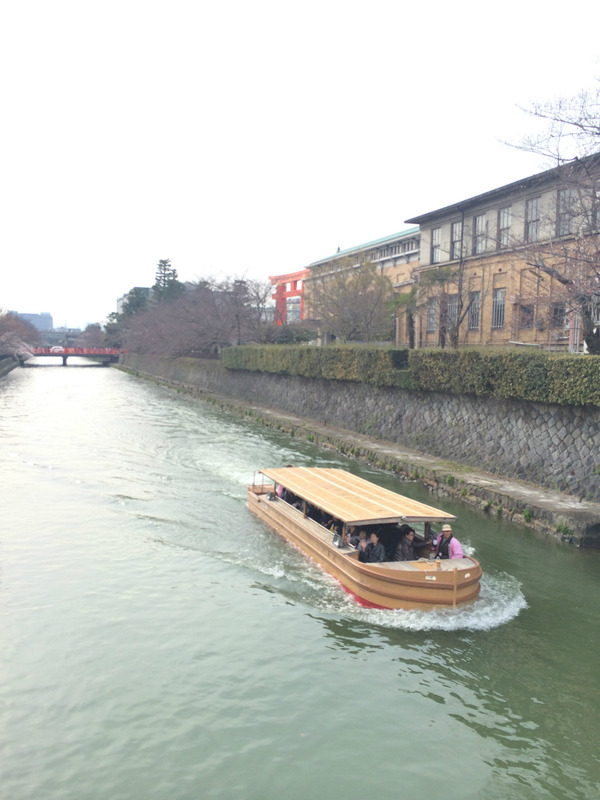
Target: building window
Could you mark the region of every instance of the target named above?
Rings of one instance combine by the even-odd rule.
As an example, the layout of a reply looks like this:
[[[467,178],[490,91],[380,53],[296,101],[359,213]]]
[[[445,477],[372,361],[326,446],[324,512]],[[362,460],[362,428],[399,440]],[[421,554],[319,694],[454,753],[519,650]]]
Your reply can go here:
[[[556,303],[552,303],[550,309],[550,328],[555,329],[562,329],[566,327],[566,308],[565,303],[558,302]]]
[[[480,291],[471,291],[469,298],[468,325],[468,330],[479,330],[480,306]]]
[[[460,260],[462,256],[462,221],[452,223],[451,230],[451,260]]]
[[[534,242],[538,240],[539,236],[540,212],[540,203],[541,197],[529,198],[526,202],[525,236],[526,242]]]
[[[447,295],[446,302],[446,325],[450,328],[455,328],[458,320],[458,293]]]
[[[569,188],[557,190],[557,219],[556,232],[557,236],[565,236],[573,233],[574,207],[574,192]]]
[[[511,215],[511,207],[509,206],[500,209],[498,215],[498,249],[505,249],[509,247],[510,243]]]
[[[428,303],[427,307],[426,318],[426,333],[435,333],[437,329],[437,316],[438,304],[437,299],[431,299]]]
[[[505,320],[505,308],[506,288],[500,288],[495,290],[494,288],[492,302],[492,329],[503,329]]]
[[[534,320],[534,305],[518,305],[518,323],[520,329],[532,329]]]
[[[286,303],[286,320],[287,324],[298,322],[300,319],[300,312],[301,304],[300,297],[288,297]]]
[[[485,214],[475,215],[473,219],[473,244],[472,251],[473,255],[482,254],[485,250],[486,239],[485,232],[486,225]]]
[[[441,262],[441,228],[437,227],[439,228],[432,229],[431,236],[431,263],[436,264]]]

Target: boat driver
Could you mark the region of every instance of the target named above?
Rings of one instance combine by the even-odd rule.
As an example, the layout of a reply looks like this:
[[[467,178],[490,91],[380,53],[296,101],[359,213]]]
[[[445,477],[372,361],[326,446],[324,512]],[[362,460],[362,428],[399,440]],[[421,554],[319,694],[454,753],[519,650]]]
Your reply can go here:
[[[442,559],[455,558],[463,558],[464,554],[460,542],[453,535],[451,524],[444,524],[442,527],[442,535],[438,537],[434,552],[434,557]]]

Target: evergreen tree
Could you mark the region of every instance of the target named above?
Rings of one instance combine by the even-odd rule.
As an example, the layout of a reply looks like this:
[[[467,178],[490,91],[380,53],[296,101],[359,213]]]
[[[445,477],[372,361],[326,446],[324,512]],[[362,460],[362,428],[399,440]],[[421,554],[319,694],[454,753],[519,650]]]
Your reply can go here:
[[[181,296],[184,291],[184,285],[177,279],[177,271],[171,266],[170,259],[163,259],[158,262],[155,278],[155,283],[152,289],[153,298],[159,302],[166,302]]]

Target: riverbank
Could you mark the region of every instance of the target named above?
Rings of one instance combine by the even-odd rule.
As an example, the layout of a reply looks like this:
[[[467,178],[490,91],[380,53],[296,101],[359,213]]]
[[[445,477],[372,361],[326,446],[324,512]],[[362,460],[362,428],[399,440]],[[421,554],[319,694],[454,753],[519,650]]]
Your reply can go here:
[[[380,469],[392,472],[403,480],[419,480],[435,494],[455,497],[488,513],[523,524],[545,535],[579,546],[600,546],[600,504],[530,484],[477,470],[460,463],[439,458],[377,438],[239,398],[233,398],[216,391],[217,381],[207,380],[203,386],[190,382],[185,375],[153,372],[122,363],[118,368],[147,379],[176,388],[233,413],[251,418],[259,423],[305,439],[322,447],[334,449],[346,456],[363,461]],[[219,372],[219,365],[214,363],[214,372]]]
[[[12,356],[2,356],[0,359],[0,378],[6,375],[18,366],[18,362],[13,359]]]

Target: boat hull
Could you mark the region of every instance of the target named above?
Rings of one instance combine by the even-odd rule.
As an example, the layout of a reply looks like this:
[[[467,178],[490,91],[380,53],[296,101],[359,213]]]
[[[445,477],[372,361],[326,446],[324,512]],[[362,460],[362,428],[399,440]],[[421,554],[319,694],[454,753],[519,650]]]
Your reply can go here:
[[[287,540],[296,546],[340,582],[344,588],[362,604],[370,607],[390,609],[415,609],[428,610],[445,607],[457,607],[471,602],[478,596],[480,589],[481,567],[474,558],[444,560],[440,562],[422,560],[410,562],[386,562],[379,564],[367,564],[359,561],[357,551],[351,547],[337,547],[333,542],[333,535],[319,524],[260,485],[250,485],[248,489],[248,504],[249,510]]]

